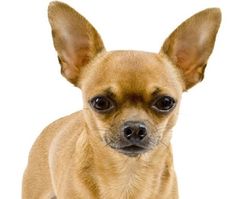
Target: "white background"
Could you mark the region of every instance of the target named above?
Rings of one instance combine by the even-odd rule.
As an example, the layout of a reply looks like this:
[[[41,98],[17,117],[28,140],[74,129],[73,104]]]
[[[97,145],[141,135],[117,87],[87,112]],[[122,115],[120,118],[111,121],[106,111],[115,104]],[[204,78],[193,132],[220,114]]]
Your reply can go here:
[[[209,61],[204,81],[183,95],[179,119],[177,125],[174,129],[173,140],[175,167],[178,176],[179,188],[181,199],[235,199],[235,94],[235,69],[234,61],[235,53],[234,49],[235,41],[235,20],[234,1],[179,0],[175,1],[121,0],[116,1],[112,0],[70,0],[66,2],[75,8],[87,18],[96,28],[100,33],[108,50],[123,49],[132,49],[158,52],[164,39],[184,20],[204,8],[216,6],[222,8],[223,18],[221,28],[218,35],[214,51]],[[82,108],[81,92],[66,81],[60,74],[55,51],[52,44],[50,29],[47,18],[47,12],[48,0],[24,0],[16,1],[9,0],[0,2],[0,137],[0,198],[9,199],[21,198],[21,187],[22,175],[27,162],[28,153],[34,141],[41,131],[47,124],[60,117]]]

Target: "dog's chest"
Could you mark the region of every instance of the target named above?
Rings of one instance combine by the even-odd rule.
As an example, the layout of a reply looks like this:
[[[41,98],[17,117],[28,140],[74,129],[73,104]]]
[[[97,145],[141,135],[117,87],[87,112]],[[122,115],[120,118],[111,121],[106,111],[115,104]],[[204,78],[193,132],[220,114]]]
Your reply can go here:
[[[139,166],[141,165],[136,165],[132,164],[134,165],[122,165],[122,168],[120,168],[114,172],[114,170],[110,171],[110,175],[109,176],[106,170],[106,176],[101,178],[102,177],[98,177],[99,184],[102,185],[98,188],[100,188],[100,193],[101,197],[99,198],[120,199],[124,199],[128,198],[131,199],[143,199],[148,198],[152,195],[153,191],[152,189],[157,185],[157,181],[156,176],[147,174],[149,173],[146,168]]]

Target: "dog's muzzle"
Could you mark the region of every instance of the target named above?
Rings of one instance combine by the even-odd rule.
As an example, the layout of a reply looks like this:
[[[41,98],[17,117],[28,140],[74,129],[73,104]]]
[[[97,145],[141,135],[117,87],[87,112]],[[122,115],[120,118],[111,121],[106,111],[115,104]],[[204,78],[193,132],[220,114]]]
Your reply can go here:
[[[151,144],[151,139],[149,135],[149,131],[145,123],[137,121],[127,121],[120,127],[119,134],[118,138],[114,139],[110,139],[108,142],[106,138],[106,142],[107,142],[109,146],[121,153],[122,153],[131,157],[134,157],[146,152],[151,149],[150,142]]]

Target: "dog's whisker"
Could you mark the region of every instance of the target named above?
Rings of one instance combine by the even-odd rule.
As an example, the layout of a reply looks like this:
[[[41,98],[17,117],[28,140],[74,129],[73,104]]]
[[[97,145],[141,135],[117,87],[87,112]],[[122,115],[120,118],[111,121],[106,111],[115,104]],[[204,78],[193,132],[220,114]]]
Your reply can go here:
[[[161,140],[159,140],[159,144],[160,144],[166,147],[167,149],[169,146],[169,145],[165,143]]]
[[[98,131],[111,131],[111,129],[107,128],[92,128],[89,130]]]

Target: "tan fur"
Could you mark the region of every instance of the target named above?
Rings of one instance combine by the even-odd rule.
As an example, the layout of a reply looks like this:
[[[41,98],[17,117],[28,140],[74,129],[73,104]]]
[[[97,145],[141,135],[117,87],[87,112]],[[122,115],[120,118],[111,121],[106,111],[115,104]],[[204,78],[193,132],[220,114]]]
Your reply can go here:
[[[106,52],[101,39],[97,32],[88,21],[74,10],[65,4],[58,2],[52,2],[49,7],[49,20],[52,27],[54,44],[59,56],[63,75],[72,83],[82,89],[84,105],[83,110],[60,119],[49,125],[42,133],[34,144],[30,153],[28,165],[24,175],[23,186],[23,199],[130,199],[178,199],[177,183],[173,165],[172,152],[170,143],[172,126],[176,123],[182,92],[191,87],[202,79],[205,64],[213,48],[216,35],[220,22],[220,13],[218,9],[208,9],[197,14],[189,19],[176,29],[165,42],[159,54],[135,51],[118,51]],[[144,121],[148,126],[150,137],[155,144],[151,145],[151,150],[134,157],[127,156],[110,147],[106,140],[116,140],[120,135],[119,127],[123,122],[130,120]],[[115,111],[108,113],[98,113],[91,108],[89,101],[92,97],[108,92],[112,94],[116,104]],[[150,104],[154,100],[156,93],[172,96],[177,102],[176,107],[170,112],[166,114],[159,113],[151,109]],[[209,30],[205,29],[209,26]]]

